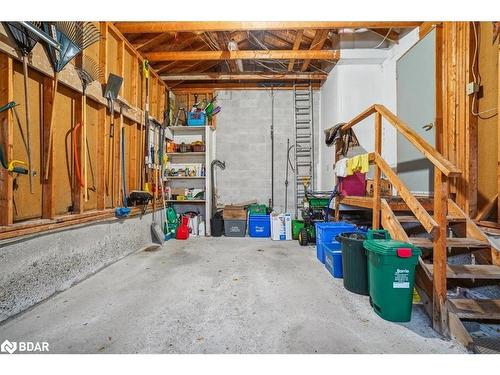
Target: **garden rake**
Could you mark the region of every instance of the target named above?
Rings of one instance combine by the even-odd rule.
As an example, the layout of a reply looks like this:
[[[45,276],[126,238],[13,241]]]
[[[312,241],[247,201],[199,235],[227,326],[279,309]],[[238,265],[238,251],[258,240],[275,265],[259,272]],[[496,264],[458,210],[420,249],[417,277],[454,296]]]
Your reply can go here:
[[[49,175],[53,138],[53,127],[55,111],[55,104],[57,95],[58,75],[71,60],[78,55],[85,49],[100,39],[100,33],[97,27],[91,22],[75,22],[59,21],[55,22],[42,22],[44,32],[60,44],[60,51],[52,46],[47,45],[47,50],[54,72],[54,87],[50,119],[48,144],[44,172],[44,179],[48,181]]]
[[[25,110],[26,130],[26,148],[28,160],[29,182],[30,193],[33,194],[33,182],[32,180],[34,173],[32,169],[31,156],[30,120],[30,104],[28,90],[28,85],[29,81],[28,76],[28,57],[31,52],[39,40],[39,37],[19,22],[3,22],[9,32],[17,47],[22,56],[23,68]],[[32,22],[31,24],[35,27],[41,28],[41,22]]]
[[[83,157],[84,163],[83,167],[84,173],[84,199],[86,203],[88,200],[88,183],[87,162],[89,157],[88,152],[88,147],[84,146],[87,144],[86,106],[86,92],[88,85],[95,81],[102,81],[102,70],[97,62],[89,56],[84,55],[81,62],[81,66],[76,67],[79,76],[82,83],[82,137],[83,139],[82,144],[84,154]]]

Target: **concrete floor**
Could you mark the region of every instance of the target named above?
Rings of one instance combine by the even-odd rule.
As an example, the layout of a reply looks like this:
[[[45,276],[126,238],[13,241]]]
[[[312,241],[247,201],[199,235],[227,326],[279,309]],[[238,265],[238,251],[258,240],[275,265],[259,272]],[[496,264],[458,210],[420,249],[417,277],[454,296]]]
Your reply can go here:
[[[224,238],[196,238],[185,241],[170,241],[156,251],[142,251],[126,257],[79,284],[53,297],[0,326],[0,340],[49,341],[51,353],[463,353],[464,349],[454,342],[442,340],[429,326],[430,322],[419,306],[414,308],[412,321],[407,324],[396,324],[384,321],[372,312],[367,298],[343,290],[342,281],[334,279],[316,259],[314,247],[302,248],[295,242],[279,242],[247,238]]]

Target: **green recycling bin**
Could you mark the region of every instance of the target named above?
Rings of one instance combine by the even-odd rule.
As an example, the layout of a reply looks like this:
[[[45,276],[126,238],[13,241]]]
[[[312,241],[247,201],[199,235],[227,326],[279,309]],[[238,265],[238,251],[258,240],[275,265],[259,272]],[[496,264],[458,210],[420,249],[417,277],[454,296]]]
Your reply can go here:
[[[363,244],[368,258],[368,280],[370,300],[373,308],[378,315],[386,320],[394,322],[408,322],[411,318],[413,293],[415,276],[415,268],[421,253],[420,249],[411,244],[400,241],[392,240],[388,232],[384,230],[368,230],[367,237]],[[374,239],[374,235],[384,234],[385,239]]]

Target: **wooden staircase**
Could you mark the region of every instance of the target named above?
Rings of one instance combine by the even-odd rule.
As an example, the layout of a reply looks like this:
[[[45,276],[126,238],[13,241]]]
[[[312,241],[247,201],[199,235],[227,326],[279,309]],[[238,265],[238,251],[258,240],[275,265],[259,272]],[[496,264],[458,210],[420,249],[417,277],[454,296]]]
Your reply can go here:
[[[455,291],[464,290],[479,285],[500,284],[500,253],[468,215],[451,199],[449,179],[460,178],[461,172],[408,126],[382,105],[374,105],[346,124],[342,129],[345,131],[371,115],[375,114],[375,151],[369,154],[370,163],[374,165],[374,197],[343,197],[336,202],[336,216],[339,217],[339,203],[373,210],[372,228],[376,229],[382,227],[388,230],[392,238],[414,244],[422,250],[422,256],[419,260],[416,277],[416,287],[427,311],[432,318],[434,328],[442,334],[456,338],[469,348],[475,344],[463,323],[464,320],[500,320],[500,300],[482,300],[454,297]],[[390,123],[434,164],[434,183],[435,189],[433,198],[414,196],[381,156],[381,130],[382,118]],[[381,197],[380,181],[383,175],[388,179],[397,192],[396,196]]]

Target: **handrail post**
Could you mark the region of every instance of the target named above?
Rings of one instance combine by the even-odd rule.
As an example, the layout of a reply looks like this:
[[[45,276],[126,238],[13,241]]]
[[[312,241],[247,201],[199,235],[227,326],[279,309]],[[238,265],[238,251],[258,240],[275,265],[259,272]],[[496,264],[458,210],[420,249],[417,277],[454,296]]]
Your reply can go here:
[[[372,225],[373,229],[380,229],[381,198],[381,171],[379,166],[375,162],[374,167],[374,179],[373,202]],[[381,156],[382,138],[382,115],[378,112],[376,112],[375,117],[375,153]]]
[[[438,168],[434,168],[434,218],[438,225],[438,229],[434,232],[433,257],[433,328],[445,335],[447,328],[447,318],[445,308],[445,304],[447,296],[447,255],[446,248],[447,226],[448,191],[449,187],[448,178]]]

